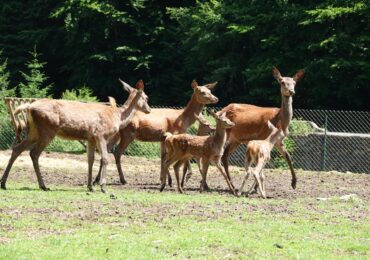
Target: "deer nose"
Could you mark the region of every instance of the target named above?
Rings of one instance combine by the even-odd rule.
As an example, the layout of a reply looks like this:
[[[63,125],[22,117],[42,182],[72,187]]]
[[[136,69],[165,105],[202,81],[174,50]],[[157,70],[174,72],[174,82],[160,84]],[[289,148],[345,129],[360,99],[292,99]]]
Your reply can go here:
[[[296,94],[295,93],[295,91],[293,90],[289,90],[289,94],[292,95]]]
[[[217,103],[219,100],[217,97],[214,97],[214,103]]]

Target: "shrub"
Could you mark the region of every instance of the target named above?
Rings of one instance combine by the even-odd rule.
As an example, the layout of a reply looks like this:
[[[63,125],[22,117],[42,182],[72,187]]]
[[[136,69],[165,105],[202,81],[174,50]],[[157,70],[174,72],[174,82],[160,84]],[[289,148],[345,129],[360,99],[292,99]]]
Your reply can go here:
[[[98,100],[96,96],[93,96],[93,92],[92,91],[89,87],[85,86],[83,86],[81,87],[76,89],[68,90],[64,91],[61,98],[64,99],[69,100],[73,100],[91,102],[97,102]]]

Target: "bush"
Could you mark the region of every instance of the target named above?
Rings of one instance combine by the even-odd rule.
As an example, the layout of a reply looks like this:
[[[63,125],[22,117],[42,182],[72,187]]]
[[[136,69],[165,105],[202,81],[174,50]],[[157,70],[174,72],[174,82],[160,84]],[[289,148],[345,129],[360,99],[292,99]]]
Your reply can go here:
[[[84,146],[80,143],[78,141],[70,140],[65,140],[57,137],[50,143],[46,149],[46,151],[58,152],[69,153],[80,154],[86,152],[86,150]]]
[[[91,102],[97,102],[98,100],[96,96],[93,96],[93,92],[92,91],[89,87],[85,86],[83,86],[81,87],[76,89],[68,90],[64,91],[61,98],[64,99],[69,100],[73,100]]]

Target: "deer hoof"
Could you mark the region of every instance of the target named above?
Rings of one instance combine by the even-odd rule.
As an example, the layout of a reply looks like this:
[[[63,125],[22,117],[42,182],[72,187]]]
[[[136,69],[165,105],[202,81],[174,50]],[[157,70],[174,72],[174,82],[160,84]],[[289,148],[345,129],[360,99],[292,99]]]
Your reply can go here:
[[[101,187],[101,191],[102,193],[106,193],[106,187],[104,183]]]
[[[50,188],[48,188],[45,186],[41,186],[40,189],[42,189],[44,191],[50,191]]]
[[[297,181],[296,180],[292,180],[292,181],[291,185],[293,189],[296,189],[296,183]]]
[[[94,186],[89,185],[88,188],[88,189],[90,192],[94,192],[96,190],[92,187]]]
[[[124,179],[120,179],[120,183],[123,185],[126,185],[127,183],[128,182]]]
[[[162,184],[160,187],[160,192],[162,192],[164,190],[165,186],[165,184]]]
[[[1,182],[1,189],[6,190],[6,187],[5,182]]]
[[[94,186],[99,184],[99,180],[94,180],[93,184]]]

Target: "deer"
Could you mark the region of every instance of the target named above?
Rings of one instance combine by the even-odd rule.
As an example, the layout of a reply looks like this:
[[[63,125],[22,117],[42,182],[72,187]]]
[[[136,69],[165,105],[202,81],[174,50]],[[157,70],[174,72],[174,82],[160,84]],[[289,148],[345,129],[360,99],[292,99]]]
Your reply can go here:
[[[201,112],[197,118],[198,124],[199,122],[198,129],[196,135],[199,136],[207,136],[214,133],[216,128],[210,124],[202,114]],[[188,171],[188,164],[185,164],[183,168],[183,173],[182,177],[181,186],[184,187],[185,180],[187,182],[190,178],[192,174],[192,172],[190,171]],[[200,172],[200,167],[199,160],[196,160],[198,167],[198,168]],[[206,190],[209,190],[209,187],[207,185],[203,188]]]
[[[267,122],[269,121],[275,126],[279,121],[285,137],[289,132],[288,128],[293,115],[293,96],[295,93],[295,86],[304,76],[304,70],[300,70],[292,77],[283,77],[277,68],[273,67],[272,72],[274,77],[280,85],[281,100],[281,104],[280,108],[272,107],[261,107],[248,104],[241,104],[233,103],[223,108],[220,112],[225,113],[230,120],[235,123],[234,127],[227,130],[228,139],[222,159],[222,163],[228,178],[231,182],[228,165],[228,160],[230,156],[240,144],[247,143],[252,140],[263,140],[269,135],[270,131]],[[297,178],[292,163],[291,155],[288,152],[284,146],[282,139],[274,145],[288,163],[292,177],[291,185],[294,190],[296,188]]]
[[[184,193],[183,187],[180,185],[179,178],[179,168],[184,164],[194,157],[199,158],[201,169],[202,180],[200,186],[200,191],[203,191],[207,173],[210,162],[213,162],[224,177],[231,192],[236,195],[235,191],[228,178],[221,164],[221,157],[223,153],[227,137],[226,130],[232,128],[235,124],[226,117],[226,113],[215,114],[212,110],[211,114],[216,120],[216,127],[215,134],[210,136],[198,136],[187,134],[178,134],[166,133],[165,136],[166,137],[165,142],[166,155],[164,165],[164,170],[161,175],[161,183],[160,192],[164,190],[166,183],[166,178],[169,174],[169,168],[173,163],[177,184],[178,193]]]
[[[130,143],[135,139],[146,142],[160,142],[161,156],[161,172],[163,171],[163,167],[165,154],[164,142],[165,138],[165,133],[168,132],[175,134],[185,133],[188,128],[194,123],[196,119],[195,115],[199,115],[203,109],[205,105],[218,103],[218,98],[211,93],[211,91],[217,84],[217,82],[211,83],[204,85],[199,85],[196,80],[192,80],[191,86],[193,93],[189,101],[184,109],[164,109],[160,108],[156,109],[152,109],[150,114],[147,114],[137,111],[134,117],[126,128],[120,130],[116,140],[120,140],[114,155],[121,184],[127,184],[122,170],[121,161],[121,157],[124,152]],[[100,179],[100,172],[96,177],[94,183],[98,183]],[[191,171],[190,164],[188,161],[187,166],[190,172]],[[169,185],[172,185],[171,177],[169,175]]]
[[[268,127],[271,131],[270,135],[266,139],[262,140],[253,140],[248,143],[245,155],[245,164],[246,174],[244,179],[240,187],[238,192],[238,196],[242,196],[243,189],[246,182],[252,172],[255,180],[249,191],[247,192],[247,196],[257,186],[260,193],[264,199],[266,199],[265,180],[265,175],[263,174],[263,170],[266,164],[270,161],[271,155],[271,151],[277,142],[281,141],[285,137],[283,132],[278,123],[278,129],[268,120]],[[252,170],[252,164],[255,164],[255,168]]]
[[[92,184],[92,170],[94,159],[95,147],[97,147],[101,157],[102,173],[102,177],[100,181],[101,191],[106,193],[106,171],[108,160],[107,144],[122,128],[126,127],[132,119],[136,111],[140,111],[143,113],[150,113],[151,109],[148,103],[148,98],[144,91],[144,83],[140,79],[136,85],[136,89],[119,79],[125,91],[129,92],[129,96],[124,105],[120,108],[97,103],[86,103],[75,101],[48,99],[42,99],[21,105],[15,111],[15,115],[25,110],[27,115],[28,132],[26,138],[13,147],[11,156],[8,163],[1,180],[1,188],[6,190],[6,183],[9,173],[14,162],[21,153],[27,149],[31,149],[30,154],[40,189],[45,191],[49,190],[44,183],[39,166],[39,158],[42,152],[51,141],[57,136],[65,139],[76,140],[86,140],[88,144],[87,146],[88,168],[88,182],[87,186],[90,191],[94,191]],[[110,98],[110,102],[114,104],[114,99]]]

